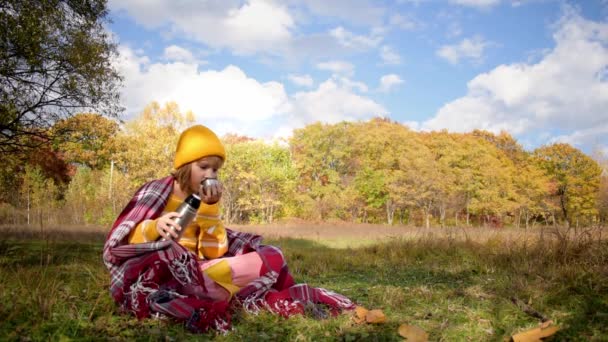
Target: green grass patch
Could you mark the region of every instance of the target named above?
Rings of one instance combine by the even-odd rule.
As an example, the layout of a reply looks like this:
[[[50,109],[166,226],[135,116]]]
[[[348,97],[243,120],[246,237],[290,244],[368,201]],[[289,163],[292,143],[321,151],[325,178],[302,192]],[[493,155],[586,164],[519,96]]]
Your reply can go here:
[[[331,245],[312,240],[284,238],[264,241],[282,247],[296,281],[330,289],[343,294],[370,309],[382,309],[387,317],[387,323],[376,325],[354,325],[348,314],[325,320],[298,316],[286,319],[264,312],[256,316],[238,312],[233,316],[233,331],[226,335],[192,335],[179,324],[153,319],[140,321],[119,312],[108,291],[109,277],[101,259],[103,237],[99,236],[85,241],[70,242],[17,238],[0,240],[0,340],[94,340],[105,339],[153,341],[162,340],[207,340],[211,338],[221,341],[263,340],[274,341],[356,341],[360,340],[401,341],[396,329],[403,323],[416,325],[427,331],[432,341],[501,341],[515,333],[538,325],[539,321],[514,305],[510,298],[518,298],[551,319],[562,328],[555,340],[608,340],[608,243],[600,240],[581,241],[543,240],[526,244],[508,243],[497,238],[483,243],[443,238],[395,239],[382,242],[364,242],[355,247],[350,243]]]

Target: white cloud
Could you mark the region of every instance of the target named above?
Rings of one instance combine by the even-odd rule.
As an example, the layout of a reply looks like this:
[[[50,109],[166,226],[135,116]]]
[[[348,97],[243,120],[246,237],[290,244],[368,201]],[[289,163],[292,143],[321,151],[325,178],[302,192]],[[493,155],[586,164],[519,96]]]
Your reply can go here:
[[[328,61],[326,62],[322,62],[317,64],[317,68],[321,70],[325,70],[330,71],[336,74],[352,75],[354,72],[354,65],[348,62],[342,61]]]
[[[272,54],[280,54],[290,42],[292,38],[291,30],[296,26],[294,20],[286,7],[276,2],[260,0],[250,0],[243,4],[239,1],[231,0],[216,2],[197,1],[176,3],[169,0],[141,1],[132,1],[110,0],[110,6],[111,10],[124,10],[139,23],[150,29],[169,27],[166,31],[174,35],[179,35],[202,42],[214,48],[229,48],[239,54],[249,54],[261,51]]]
[[[118,63],[118,68],[125,77],[125,85],[122,96],[128,111],[132,114],[141,111],[147,103],[155,100],[161,102],[176,101],[182,110],[193,110],[198,120],[217,119],[235,119],[243,121],[254,121],[266,119],[284,114],[289,111],[289,100],[282,84],[274,81],[262,83],[248,76],[239,68],[235,66],[228,66],[222,70],[210,70],[199,72],[197,64],[179,62],[157,63],[151,64],[147,58],[137,56],[129,48],[121,46],[119,50],[121,57]]]
[[[395,13],[390,16],[389,21],[389,25],[405,30],[410,31],[418,28],[423,25],[411,15]]]
[[[598,150],[601,155],[604,159],[608,161],[608,144],[603,146],[598,146]],[[608,170],[608,167],[604,169],[604,170]]]
[[[383,92],[387,92],[391,90],[395,87],[399,85],[404,83],[404,82],[398,75],[394,74],[387,74],[389,75],[385,75],[380,78],[380,85],[379,90]]]
[[[448,24],[446,36],[449,38],[452,38],[459,37],[463,32],[461,25],[459,22],[454,21]]]
[[[114,12],[129,15],[139,24],[150,30],[158,30],[165,39],[179,38],[203,43],[209,48],[217,51],[225,49],[238,55],[259,55],[263,58],[279,60],[289,63],[330,58],[335,58],[376,48],[382,42],[384,31],[375,27],[383,23],[385,10],[366,0],[357,0],[353,3],[349,0],[340,0],[328,2],[317,0],[306,1],[302,0],[279,1],[267,0],[186,1],[158,0],[109,0],[109,8]],[[302,33],[302,27],[308,24],[305,10],[318,14],[367,26],[371,32],[366,35],[355,34],[341,26],[327,31]],[[318,20],[316,16],[309,21]]]
[[[345,77],[334,76],[323,82],[315,90],[297,92],[290,98],[293,110],[289,116],[280,122],[279,126],[273,130],[272,139],[285,139],[291,137],[293,130],[315,122],[334,123],[342,121],[365,120],[374,117],[388,115],[388,111],[381,105],[371,99],[360,94],[367,91],[367,86],[363,83],[354,81]]]
[[[542,2],[546,0],[511,0],[511,6],[514,7],[518,7],[523,6],[530,3],[537,2]]]
[[[375,1],[363,0],[334,0],[330,1],[324,0],[291,0],[292,3],[304,6],[315,15],[338,18],[349,22],[356,25],[375,26],[381,24],[386,11],[384,8],[377,6]]]
[[[460,5],[468,7],[472,7],[480,9],[483,9],[491,7],[500,3],[500,0],[449,0],[449,2],[453,4]]]
[[[289,80],[296,85],[306,87],[311,87],[314,85],[314,81],[310,75],[299,75],[291,74],[287,76]]]
[[[441,107],[434,117],[421,125],[424,129],[433,130],[446,128],[453,131],[468,131],[479,128],[497,132],[503,129],[514,134],[532,134],[536,136],[548,131],[567,132],[556,139],[568,141],[579,144],[598,140],[605,145],[608,128],[608,82],[605,78],[608,62],[608,23],[588,21],[567,8],[563,18],[559,21],[554,35],[555,47],[536,63],[522,63],[499,66],[487,73],[478,75],[468,83],[468,94]]]
[[[293,96],[294,114],[294,121],[304,124],[319,121],[330,123],[334,123],[344,120],[356,120],[365,119],[380,115],[383,116],[389,113],[384,107],[370,99],[362,96],[353,91],[348,82],[338,81],[335,79],[330,79],[320,84],[316,90],[305,92],[298,92]]]
[[[180,47],[176,45],[172,45],[165,48],[163,56],[166,60],[171,61],[177,61],[184,62],[188,63],[195,62],[195,59],[192,53],[188,50],[184,48]]]
[[[600,125],[593,127],[577,130],[569,134],[561,135],[549,139],[549,143],[561,142],[566,143],[577,146],[595,146],[608,145],[608,124],[604,125]]]
[[[453,45],[444,45],[437,51],[437,55],[445,59],[452,64],[458,64],[463,59],[468,59],[477,62],[482,61],[484,49],[490,44],[485,41],[479,36],[474,36],[476,37],[463,39],[460,43]]]
[[[369,36],[357,35],[347,30],[340,26],[331,30],[330,31],[330,35],[336,39],[341,45],[347,48],[358,50],[367,50],[370,48],[376,47],[383,39],[378,33],[381,31],[373,30]]]
[[[411,4],[416,6],[420,5],[424,3],[428,3],[432,0],[397,0],[397,3],[402,4]]]
[[[383,63],[391,65],[396,65],[401,64],[402,60],[401,61],[401,56],[390,47],[385,45],[386,46],[382,46],[380,53],[381,58],[383,61]]]
[[[368,91],[368,88],[366,84],[362,82],[354,81],[346,77],[342,77],[334,75],[332,78],[333,82],[335,82],[339,83],[341,87],[349,91],[351,91],[355,90],[364,93]]]
[[[122,98],[130,116],[139,113],[149,102],[156,101],[163,103],[169,101],[176,101],[182,111],[192,110],[198,122],[209,125],[219,134],[231,132],[259,137],[288,136],[291,129],[301,127],[316,121],[333,122],[371,118],[375,116],[389,114],[385,108],[371,99],[361,94],[368,91],[367,86],[342,75],[334,75],[313,90],[297,92],[292,97],[286,93],[283,84],[275,81],[260,82],[244,73],[239,67],[230,65],[221,70],[208,70],[200,71],[196,63],[175,62],[153,63],[146,57],[125,46],[119,46],[120,57],[116,63],[118,69],[125,77]],[[312,85],[312,78],[307,75],[289,75],[291,81],[298,80],[303,83]]]
[[[409,128],[414,131],[420,131],[421,127],[420,126],[420,122],[414,121],[405,121],[401,123],[403,124],[403,125],[408,127]]]

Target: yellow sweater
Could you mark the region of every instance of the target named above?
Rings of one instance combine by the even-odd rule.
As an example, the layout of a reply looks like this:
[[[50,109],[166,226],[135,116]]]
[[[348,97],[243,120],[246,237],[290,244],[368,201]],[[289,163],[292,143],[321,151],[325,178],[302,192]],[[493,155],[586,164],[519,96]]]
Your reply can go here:
[[[221,257],[227,252],[228,248],[227,233],[220,219],[218,203],[211,205],[201,203],[197,216],[193,222],[186,228],[178,242],[182,245],[198,255],[202,259],[212,259]],[[137,225],[131,232],[129,236],[129,244],[135,244],[155,241],[161,237],[156,229],[156,225],[157,219],[153,220],[146,220]],[[169,212],[174,212],[183,201],[175,196],[171,195],[165,207],[161,216]]]

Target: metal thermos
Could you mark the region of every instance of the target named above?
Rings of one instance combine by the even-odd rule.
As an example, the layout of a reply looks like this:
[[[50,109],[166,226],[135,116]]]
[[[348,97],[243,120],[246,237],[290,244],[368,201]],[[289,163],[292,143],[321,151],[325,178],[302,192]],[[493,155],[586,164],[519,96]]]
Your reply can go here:
[[[184,201],[177,209],[176,211],[180,216],[176,219],[176,223],[181,227],[181,230],[177,232],[178,237],[174,239],[176,241],[180,239],[182,235],[185,230],[195,218],[198,210],[200,206],[201,201],[200,197],[196,194],[190,194]],[[162,240],[166,240],[164,237]]]

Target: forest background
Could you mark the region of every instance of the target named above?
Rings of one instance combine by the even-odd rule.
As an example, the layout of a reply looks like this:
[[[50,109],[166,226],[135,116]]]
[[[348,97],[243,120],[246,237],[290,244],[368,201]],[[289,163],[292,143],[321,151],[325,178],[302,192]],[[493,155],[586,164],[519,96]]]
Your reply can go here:
[[[264,223],[293,219],[421,226],[502,226],[528,227],[536,225],[596,226],[605,224],[608,219],[608,179],[606,157],[598,153],[592,157],[567,144],[559,143],[527,151],[507,132],[496,134],[478,130],[469,133],[417,132],[383,117],[368,121],[328,124],[316,123],[297,130],[289,140],[270,143],[235,134],[222,136],[228,156],[220,176],[225,188],[222,200],[223,218],[227,224]],[[169,175],[177,139],[182,130],[196,123],[192,112],[182,113],[176,103],[160,104],[153,101],[134,119],[123,122],[92,113],[82,113],[56,122],[49,129],[48,136],[59,136],[63,138],[20,153],[4,153],[0,171],[0,223],[17,226],[25,224],[36,227],[71,225],[110,225],[138,187],[147,181]]]
[[[558,143],[527,151],[507,132],[497,134],[477,130],[467,133],[417,132],[387,118],[380,117],[367,121],[330,124],[315,123],[296,130],[288,140],[268,143],[234,133],[222,137],[228,157],[221,175],[225,190],[222,202],[224,220],[228,223],[265,223],[294,218],[309,220],[357,222],[425,226],[504,226],[527,227],[534,225],[598,226],[608,221],[608,161],[600,150],[591,157],[568,144]],[[106,0],[68,2],[57,0],[48,2],[28,1],[10,1],[0,6],[0,131],[0,223],[16,226],[110,225],[138,187],[147,181],[169,175],[177,139],[181,131],[195,123],[195,113],[181,111],[176,103],[150,103],[135,117],[123,118],[120,95],[123,78],[112,63],[118,55],[117,46],[104,27],[109,20]]]

